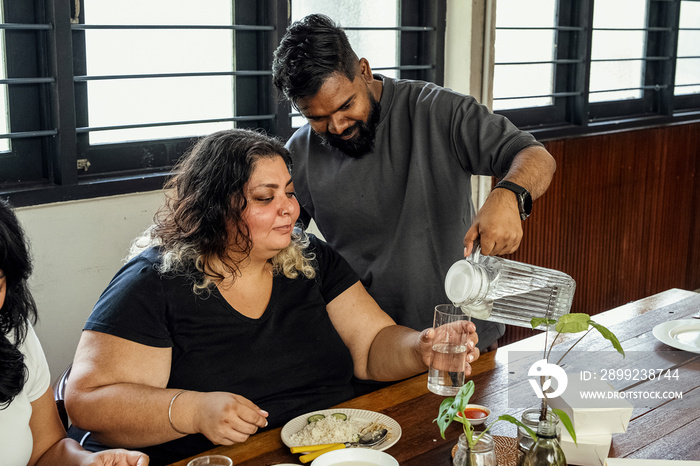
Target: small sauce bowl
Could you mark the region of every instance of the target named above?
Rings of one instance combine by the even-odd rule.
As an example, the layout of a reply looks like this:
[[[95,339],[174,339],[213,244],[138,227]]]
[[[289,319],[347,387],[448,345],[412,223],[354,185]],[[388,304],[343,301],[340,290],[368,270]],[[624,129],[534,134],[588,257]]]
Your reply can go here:
[[[472,426],[481,425],[487,420],[491,413],[490,409],[484,406],[475,404],[467,404],[464,410],[465,416]],[[461,420],[463,412],[459,412],[458,416]]]

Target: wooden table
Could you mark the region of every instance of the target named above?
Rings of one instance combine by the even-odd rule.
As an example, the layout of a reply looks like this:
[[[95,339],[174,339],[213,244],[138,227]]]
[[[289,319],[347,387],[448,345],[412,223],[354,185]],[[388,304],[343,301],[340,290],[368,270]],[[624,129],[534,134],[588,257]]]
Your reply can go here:
[[[685,353],[682,363],[672,363],[682,368],[683,377],[677,389],[683,391],[683,399],[659,400],[655,406],[648,408],[635,408],[626,434],[615,434],[609,456],[621,458],[700,460],[700,354]],[[457,423],[448,428],[445,441],[441,438],[434,420],[443,397],[431,393],[426,388],[427,374],[423,374],[343,403],[337,407],[362,409],[380,412],[396,420],[402,428],[402,437],[387,452],[396,458],[401,465],[429,466],[451,466],[451,451],[461,431]],[[594,316],[595,321],[609,328],[616,334],[626,351],[642,348],[651,352],[677,351],[654,338],[651,332],[654,326],[664,321],[685,318],[700,310],[700,294],[678,289],[672,289]],[[509,409],[507,401],[508,379],[507,356],[509,351],[519,350],[542,351],[544,333],[482,355],[473,365],[473,379],[477,388],[471,402],[488,406],[492,411],[492,420],[503,413],[519,417],[522,410]],[[296,455],[292,455],[280,440],[280,427],[255,435],[243,444],[218,447],[207,453],[230,456],[236,465],[259,466],[283,463],[299,463]],[[577,346],[577,350],[610,349],[609,341],[592,334],[586,337],[587,344],[582,348]],[[516,437],[516,427],[501,421],[490,430],[495,435]],[[618,390],[642,390],[645,384],[637,382],[622,387],[616,386]],[[177,466],[186,466],[188,459],[173,464]]]

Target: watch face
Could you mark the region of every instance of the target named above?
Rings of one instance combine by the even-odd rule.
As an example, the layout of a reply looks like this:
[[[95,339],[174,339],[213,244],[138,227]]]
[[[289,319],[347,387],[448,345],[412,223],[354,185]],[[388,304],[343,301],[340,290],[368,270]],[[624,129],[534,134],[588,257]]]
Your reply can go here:
[[[521,217],[523,220],[527,218],[531,214],[533,202],[531,197],[528,192],[527,194],[522,195],[522,204]]]

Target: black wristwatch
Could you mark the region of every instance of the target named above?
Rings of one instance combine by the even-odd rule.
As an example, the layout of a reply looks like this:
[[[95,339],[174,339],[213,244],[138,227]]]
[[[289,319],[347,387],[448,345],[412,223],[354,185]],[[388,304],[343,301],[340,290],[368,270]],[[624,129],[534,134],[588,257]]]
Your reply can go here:
[[[520,216],[522,220],[527,219],[531,213],[532,209],[532,198],[528,190],[519,185],[509,181],[501,180],[494,188],[504,188],[512,191],[516,195]]]

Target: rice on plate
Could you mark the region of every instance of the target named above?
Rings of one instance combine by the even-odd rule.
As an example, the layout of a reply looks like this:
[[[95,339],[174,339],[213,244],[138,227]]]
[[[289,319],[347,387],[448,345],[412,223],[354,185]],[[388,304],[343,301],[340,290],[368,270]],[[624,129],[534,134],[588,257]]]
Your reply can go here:
[[[337,418],[333,416],[327,416],[319,420],[315,421],[309,423],[296,433],[290,436],[290,442],[295,445],[300,446],[305,446],[332,443],[357,442],[361,435],[368,432],[384,428],[381,424],[373,422],[354,420],[349,417],[345,420]]]

